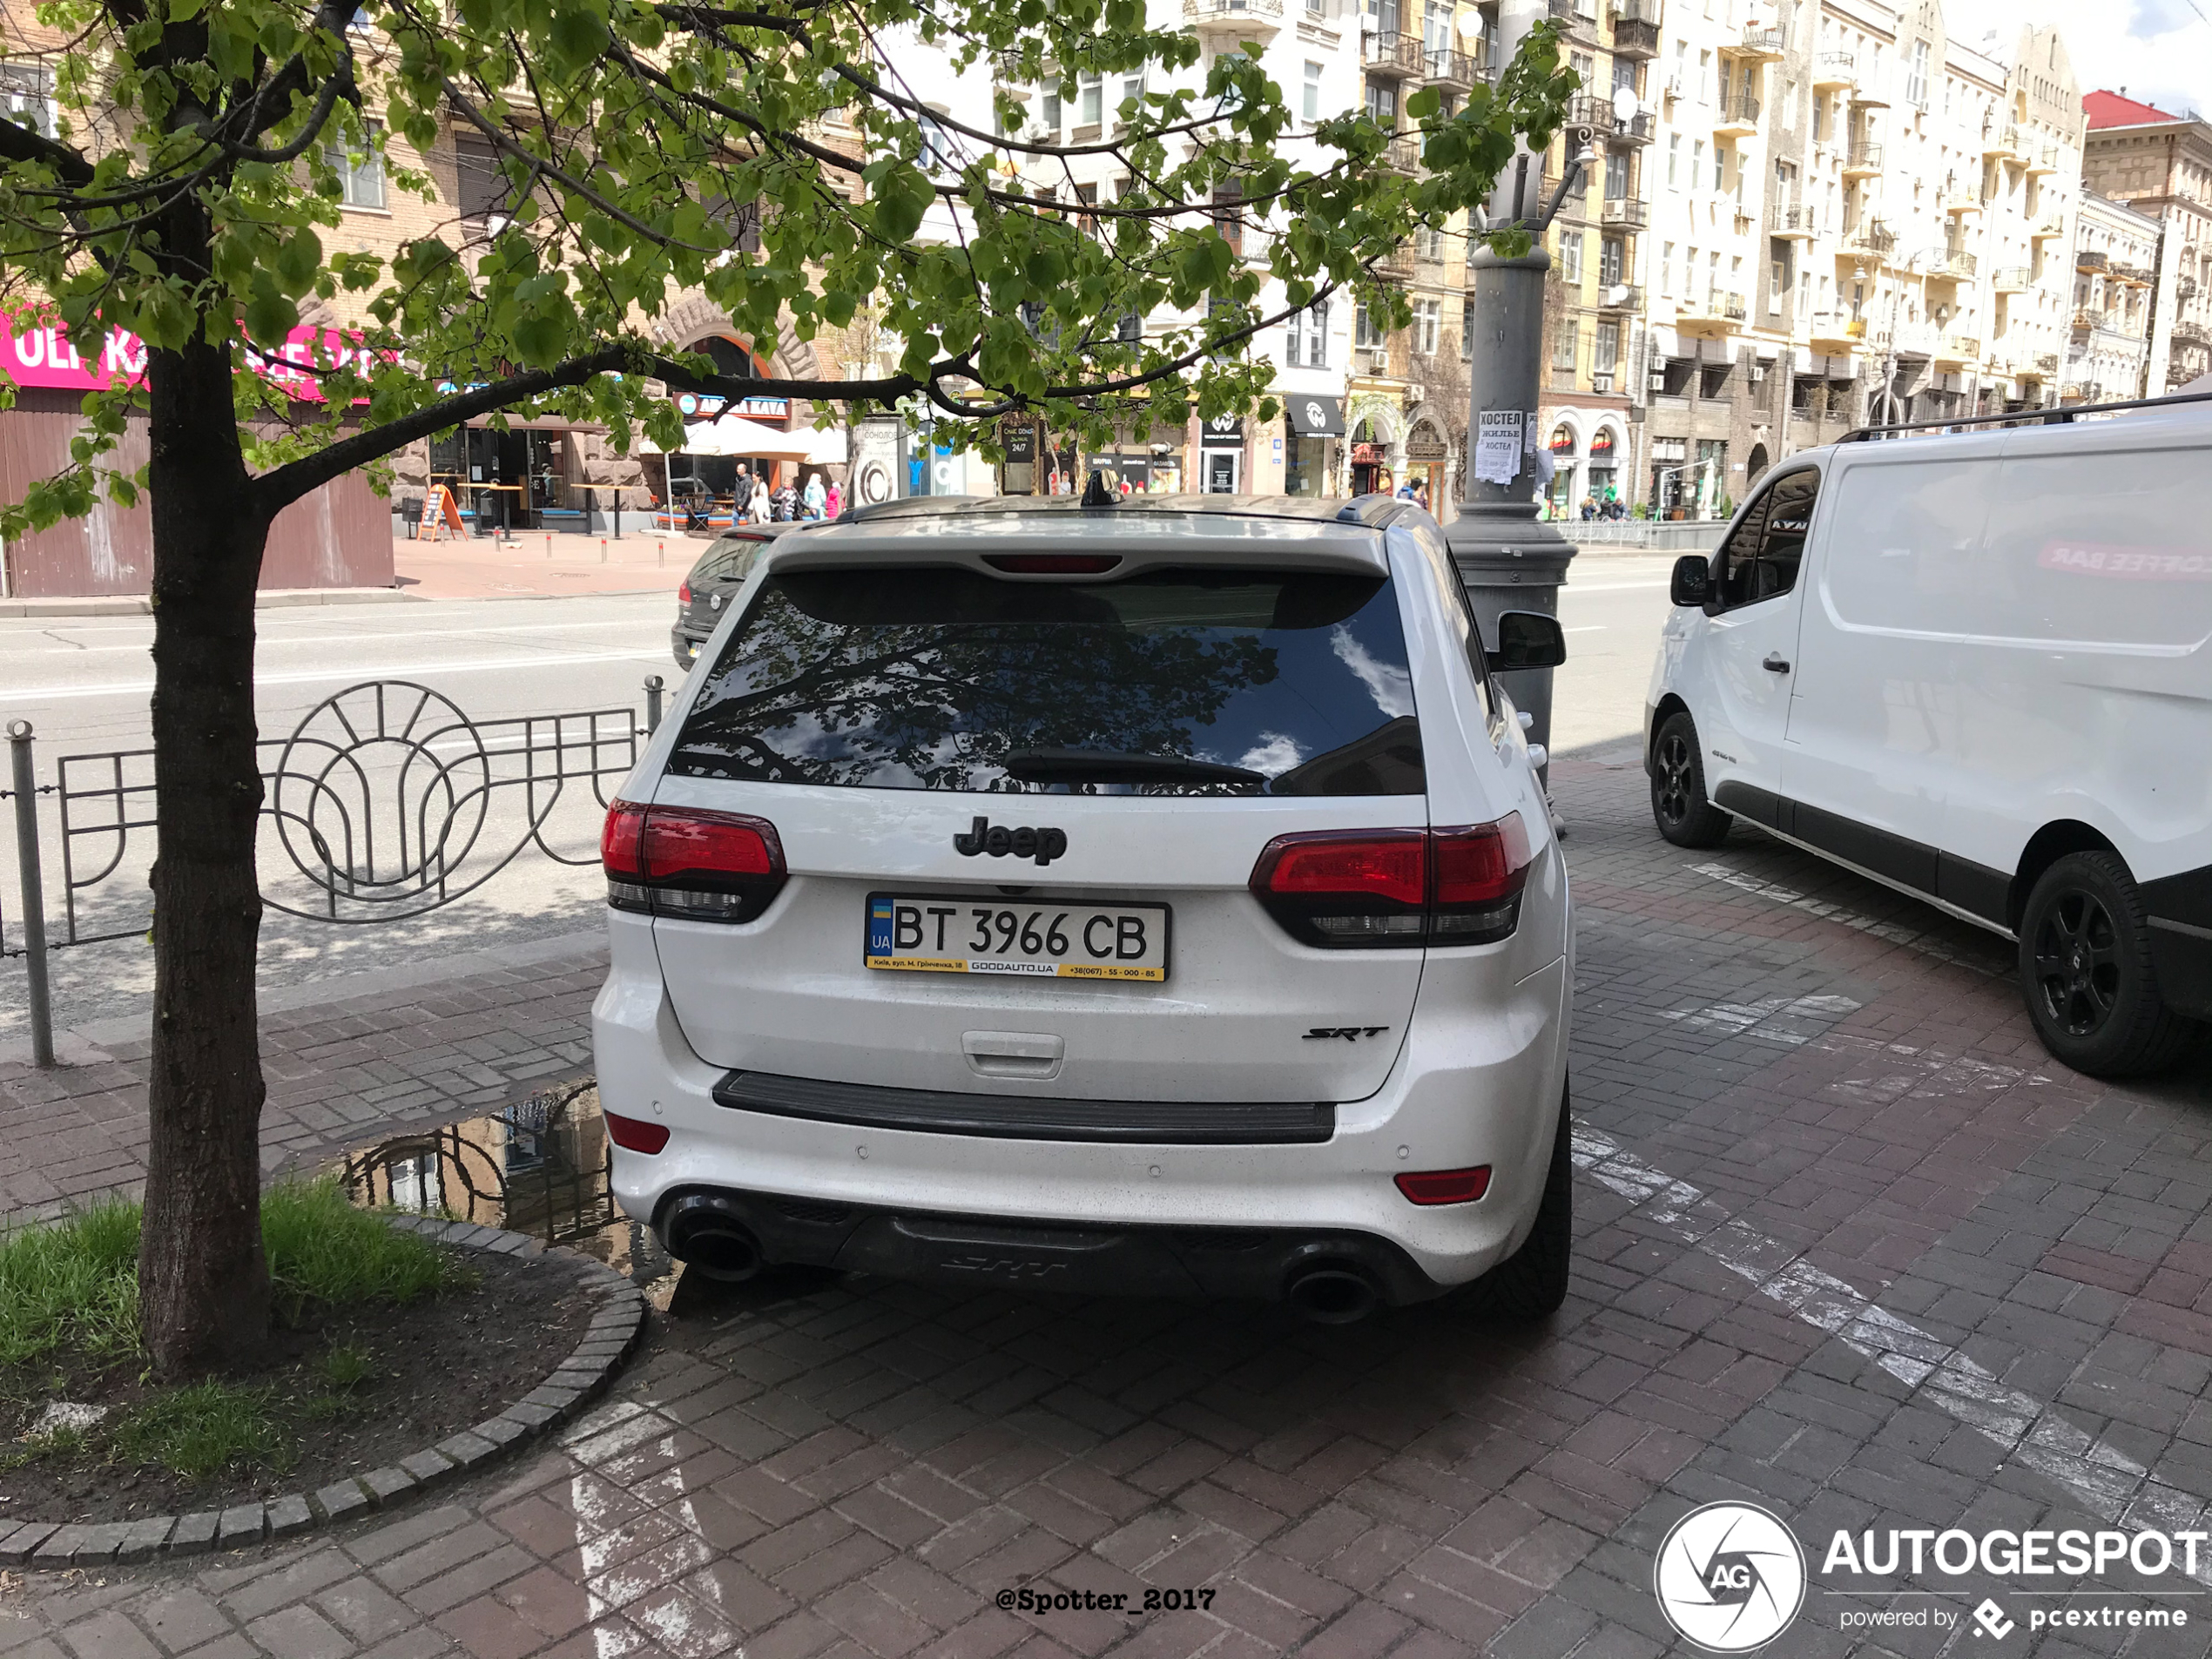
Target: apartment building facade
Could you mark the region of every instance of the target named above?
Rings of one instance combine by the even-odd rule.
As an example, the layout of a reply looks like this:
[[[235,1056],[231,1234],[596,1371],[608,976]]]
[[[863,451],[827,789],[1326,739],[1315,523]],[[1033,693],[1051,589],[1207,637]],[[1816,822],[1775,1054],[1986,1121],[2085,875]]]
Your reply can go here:
[[[2151,320],[2145,373],[2147,394],[2162,395],[2212,371],[2212,125],[2195,116],[2178,116],[2119,93],[2097,90],[2087,96],[2087,180],[2098,193],[2157,220],[2161,241],[2151,293]]]
[[[2106,402],[2145,397],[2149,357],[2149,340],[2160,272],[2161,227],[2156,218],[2084,190],[2074,248],[2074,297],[2064,375],[2060,387],[2060,402]]]

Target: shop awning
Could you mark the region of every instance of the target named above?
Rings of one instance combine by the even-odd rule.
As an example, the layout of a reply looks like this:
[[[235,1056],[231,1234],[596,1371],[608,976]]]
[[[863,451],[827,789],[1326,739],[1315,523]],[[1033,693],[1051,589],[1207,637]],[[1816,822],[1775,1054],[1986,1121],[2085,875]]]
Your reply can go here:
[[[707,456],[732,456],[806,462],[815,438],[813,431],[785,432],[737,415],[725,415],[711,421],[694,422],[687,427],[684,440],[674,453]],[[642,453],[664,453],[648,438],[641,437],[638,447]]]
[[[1286,413],[1291,432],[1303,436],[1343,435],[1345,430],[1341,400],[1335,396],[1286,394],[1285,397]]]
[[[848,459],[848,436],[845,427],[833,427],[806,428],[788,435],[795,437],[804,435],[810,440],[810,448],[804,459],[806,464],[823,466],[846,463]]]

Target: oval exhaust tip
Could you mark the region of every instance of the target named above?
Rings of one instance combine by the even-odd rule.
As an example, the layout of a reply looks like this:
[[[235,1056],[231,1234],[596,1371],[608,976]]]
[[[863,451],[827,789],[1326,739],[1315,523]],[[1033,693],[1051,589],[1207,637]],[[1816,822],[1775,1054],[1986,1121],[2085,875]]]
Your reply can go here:
[[[1285,1298],[1301,1317],[1312,1322],[1333,1325],[1352,1324],[1370,1315],[1381,1300],[1373,1282],[1366,1275],[1346,1268],[1323,1268],[1302,1274],[1289,1285]]]

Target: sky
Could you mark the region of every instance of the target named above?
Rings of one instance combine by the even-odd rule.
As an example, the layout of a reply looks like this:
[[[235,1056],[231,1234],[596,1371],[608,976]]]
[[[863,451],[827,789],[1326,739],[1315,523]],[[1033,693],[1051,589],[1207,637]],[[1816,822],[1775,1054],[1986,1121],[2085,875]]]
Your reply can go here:
[[[1947,32],[1957,43],[1976,47],[1988,30],[1999,30],[2000,58],[2009,61],[2019,31],[2024,24],[2059,24],[2083,91],[2126,88],[2128,95],[2179,114],[2190,108],[2212,118],[2212,0],[1943,0]]]

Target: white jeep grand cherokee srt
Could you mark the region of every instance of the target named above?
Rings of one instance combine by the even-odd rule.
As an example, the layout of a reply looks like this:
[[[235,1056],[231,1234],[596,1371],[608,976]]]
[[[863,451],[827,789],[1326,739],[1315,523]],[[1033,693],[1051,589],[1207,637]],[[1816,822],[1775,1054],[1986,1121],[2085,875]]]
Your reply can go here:
[[[1571,1224],[1566,1086],[1573,941],[1566,871],[1523,727],[1490,671],[1558,660],[1557,624],[1512,612],[1486,654],[1436,524],[1413,504],[1188,498],[1082,506],[1071,500],[904,500],[784,536],[752,571],[606,819],[612,967],[593,1012],[597,1064],[621,1203],[701,1271],[742,1278],[764,1262],[814,1264],[956,1285],[1284,1299],[1313,1318],[1340,1320],[1480,1281],[1472,1298],[1502,1314],[1548,1313],[1565,1294]]]

